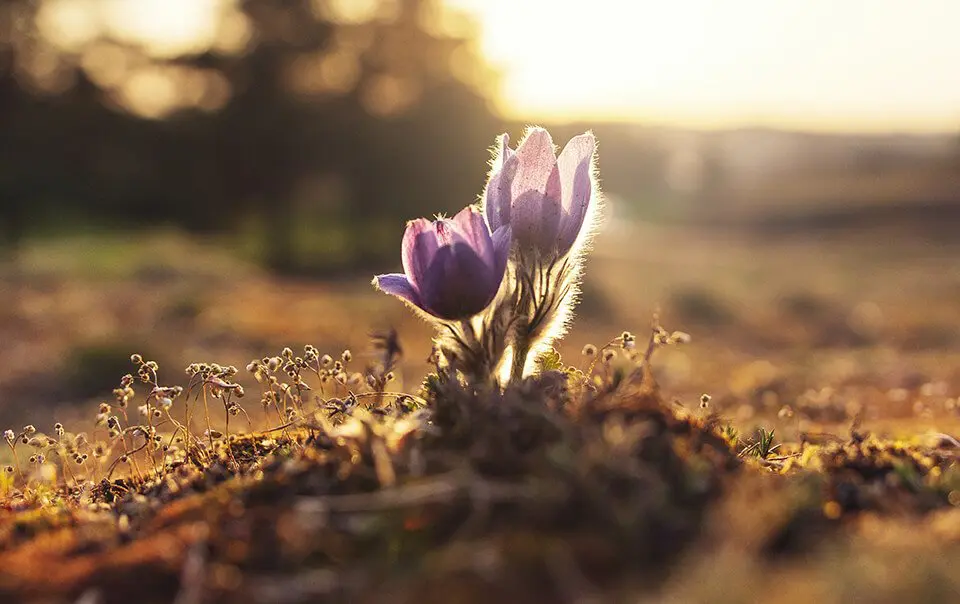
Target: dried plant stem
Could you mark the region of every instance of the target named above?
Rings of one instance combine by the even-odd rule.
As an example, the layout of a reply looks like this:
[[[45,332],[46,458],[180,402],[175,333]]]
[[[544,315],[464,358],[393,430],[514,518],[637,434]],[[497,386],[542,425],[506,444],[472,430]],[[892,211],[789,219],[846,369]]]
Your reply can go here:
[[[124,450],[124,455],[128,456],[139,480],[143,482],[143,475],[140,470],[139,466],[134,458],[130,456],[126,441],[126,434],[131,428],[129,425],[129,421],[125,410],[121,409],[124,416],[124,420],[127,425],[128,426],[120,431],[119,438]]]
[[[213,440],[209,409],[207,397],[206,387],[204,384],[201,388],[204,406],[204,412],[207,435],[209,440],[209,444],[212,451],[213,445]]]
[[[184,397],[185,412],[184,423],[181,427],[183,429],[188,449],[191,445],[191,439],[193,439],[193,443],[199,450],[199,446],[195,445],[200,441],[197,437],[192,434],[191,427],[192,422],[191,409],[189,395]],[[172,417],[168,412],[168,417]]]
[[[301,415],[303,414],[303,406],[302,402],[303,398],[303,392],[300,380],[300,374],[299,369],[297,371],[295,385],[297,392],[297,396],[293,398],[295,404],[298,410]]]
[[[86,444],[89,452],[88,454],[90,458],[92,458],[94,463],[96,467],[96,475],[102,476],[103,474],[102,466],[99,460],[99,456],[95,454],[96,452],[94,447],[88,442]]]
[[[410,394],[396,392],[382,391],[376,391],[372,392],[363,392],[354,394],[353,396],[358,399],[363,398],[377,397],[378,399],[381,397],[393,397],[398,399],[409,398],[418,401],[421,405],[426,406],[427,402],[423,398]]]
[[[233,462],[239,467],[239,464],[233,453],[232,447],[232,443],[230,439],[229,425],[230,421],[230,414],[228,406],[225,403],[224,407],[225,411],[225,419],[224,442],[227,449],[228,455]]]
[[[120,433],[120,441],[123,448],[123,456],[127,457],[134,469],[137,476],[138,480],[143,481],[143,476],[135,459],[132,454],[137,452],[146,446],[146,442],[140,447],[132,451],[127,447],[126,438],[126,429]],[[110,471],[107,476],[108,481],[112,472],[112,471],[120,457],[119,457],[110,465]]]
[[[124,456],[132,463],[141,481],[143,481],[143,478],[136,466],[135,460],[133,456],[147,446],[147,441],[145,443],[130,451],[125,450],[124,455],[114,460],[109,467],[106,479],[110,479],[116,467]]]
[[[286,428],[299,422],[303,416],[291,422],[287,422],[283,417],[278,406],[274,403],[274,407],[279,421],[281,425],[277,428],[272,429],[265,432],[281,431],[281,435],[291,440],[293,440],[291,436],[287,433]]]
[[[169,411],[165,411],[169,421],[175,425],[175,429],[171,435],[168,446],[172,445],[178,432],[183,432],[184,438],[188,452],[191,446],[195,446],[198,453],[203,457],[208,457],[200,447],[194,444],[201,442],[189,429],[186,425],[182,424],[175,419]]]
[[[147,408],[147,420],[148,428],[145,437],[148,443],[147,454],[153,466],[155,474],[160,474],[160,469],[155,455],[156,451],[156,447],[153,439],[154,429],[152,421],[153,417],[153,413],[150,407],[150,397],[148,397],[146,402]]]
[[[620,336],[614,338],[598,349],[585,374],[586,376],[591,377],[596,367],[597,362],[600,358],[605,350],[612,348],[620,341]]]
[[[7,443],[13,454],[16,470],[19,478],[22,480],[23,478],[22,472],[19,460],[19,457],[17,453],[16,448],[14,443],[8,441]]]
[[[80,485],[75,475],[70,467],[68,461],[58,449],[57,451],[57,455],[61,462],[61,465],[64,470],[64,483],[66,488],[70,489],[69,480],[72,480],[75,486]]]

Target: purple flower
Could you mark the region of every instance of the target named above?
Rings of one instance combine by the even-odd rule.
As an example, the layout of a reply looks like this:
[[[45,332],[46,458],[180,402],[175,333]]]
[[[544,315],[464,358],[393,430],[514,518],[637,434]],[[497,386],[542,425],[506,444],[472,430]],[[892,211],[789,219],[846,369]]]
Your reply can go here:
[[[572,138],[557,158],[550,134],[543,128],[531,128],[515,151],[509,148],[509,137],[505,134],[500,137],[500,149],[488,182],[485,194],[485,215],[490,228],[495,231],[505,225],[511,225],[514,236],[521,246],[559,257],[565,255],[575,244],[594,200],[592,177],[593,161],[596,144],[595,137],[589,132]]]
[[[398,297],[434,317],[445,320],[458,320],[472,317],[486,308],[497,294],[504,274],[511,243],[511,229],[509,225],[500,226],[491,234],[480,212],[474,206],[468,206],[451,219],[442,219],[432,222],[424,218],[408,222],[402,244],[402,259],[404,274],[388,274],[374,277],[374,285],[380,290]]]

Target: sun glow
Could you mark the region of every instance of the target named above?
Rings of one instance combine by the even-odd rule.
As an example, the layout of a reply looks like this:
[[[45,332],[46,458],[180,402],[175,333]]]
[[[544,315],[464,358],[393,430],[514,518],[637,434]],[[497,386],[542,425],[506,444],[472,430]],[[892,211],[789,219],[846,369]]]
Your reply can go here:
[[[211,46],[216,37],[221,13],[232,3],[222,0],[105,0],[104,7],[108,29],[120,38],[138,42],[148,47],[154,54],[171,56],[188,52],[197,52]]]
[[[872,0],[781,2],[766,0],[676,0],[670,3],[657,0],[592,0],[587,4],[556,0],[448,0],[476,14],[483,25],[482,49],[504,74],[499,106],[507,115],[527,119],[641,119],[706,126],[744,123],[831,129],[870,129],[953,130],[960,125],[960,79],[955,76],[960,59],[960,42],[954,26],[960,21],[960,4],[947,0]]]

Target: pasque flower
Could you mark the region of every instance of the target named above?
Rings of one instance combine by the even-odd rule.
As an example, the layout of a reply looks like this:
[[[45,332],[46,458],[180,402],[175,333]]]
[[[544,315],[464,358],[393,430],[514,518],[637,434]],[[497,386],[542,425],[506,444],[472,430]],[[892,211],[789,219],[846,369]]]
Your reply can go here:
[[[572,138],[557,157],[550,134],[540,127],[528,130],[516,150],[510,149],[507,134],[502,135],[483,198],[483,212],[470,205],[451,219],[410,221],[401,244],[404,273],[375,276],[374,286],[399,298],[437,324],[438,334],[434,341],[438,375],[457,374],[471,383],[504,384],[521,381],[535,369],[536,359],[564,334],[576,304],[585,257],[584,248],[599,218],[600,195],[594,176],[596,140],[590,132]]]
[[[532,128],[527,133],[515,151],[509,148],[509,137],[504,133],[499,140],[499,151],[489,178],[484,198],[485,216],[491,229],[495,230],[507,225],[512,226],[513,235],[523,249],[533,249],[545,257],[561,258],[568,253],[577,241],[589,213],[596,204],[592,179],[594,154],[596,146],[595,136],[588,132],[572,138],[557,157],[550,134],[543,128]]]
[[[402,243],[402,262],[405,274],[387,274],[374,277],[374,284],[378,289],[397,297],[437,319],[452,321],[468,319],[484,310],[496,296],[503,278],[511,245],[511,226],[504,224],[490,232],[479,210],[469,205],[451,219],[440,219],[432,222],[426,219],[413,220],[407,224]]]

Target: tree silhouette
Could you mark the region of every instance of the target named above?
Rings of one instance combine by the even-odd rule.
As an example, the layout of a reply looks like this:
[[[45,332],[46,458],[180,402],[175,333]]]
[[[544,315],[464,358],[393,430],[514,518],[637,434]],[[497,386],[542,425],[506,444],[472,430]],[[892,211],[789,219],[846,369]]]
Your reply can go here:
[[[254,223],[265,238],[265,260],[276,269],[347,267],[393,258],[404,220],[441,208],[452,210],[472,201],[482,185],[486,150],[500,126],[487,107],[486,93],[476,82],[494,80],[472,52],[470,35],[452,34],[431,26],[429,17],[441,8],[437,0],[402,0],[382,3],[361,19],[338,19],[333,0],[240,0],[224,18],[241,19],[250,32],[249,42],[229,50],[216,46],[167,58],[104,33],[81,49],[60,49],[40,34],[36,21],[44,0],[11,0],[0,13],[4,35],[0,43],[0,110],[6,122],[0,142],[0,191],[8,240],[20,239],[29,224],[49,221],[51,216],[69,216],[106,224],[143,225],[171,223],[202,232],[226,231]],[[90,54],[104,48],[151,77],[174,81],[179,98],[171,110],[144,118],[125,93],[137,71],[105,82]],[[40,51],[57,62],[70,84],[57,90],[41,90],[32,83],[31,61]],[[297,236],[305,231],[330,240],[316,248],[334,250],[328,257],[305,257]]]

